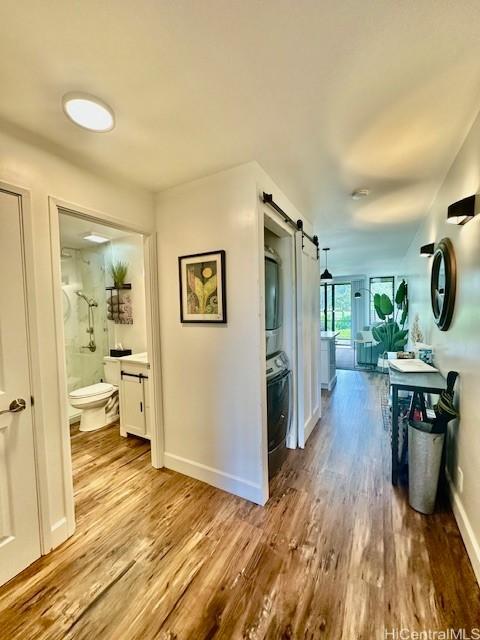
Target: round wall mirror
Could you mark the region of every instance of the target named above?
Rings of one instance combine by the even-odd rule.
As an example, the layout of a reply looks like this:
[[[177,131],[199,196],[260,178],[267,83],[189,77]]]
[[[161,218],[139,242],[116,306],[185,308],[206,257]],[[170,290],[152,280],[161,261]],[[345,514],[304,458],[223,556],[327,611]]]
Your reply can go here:
[[[455,255],[452,243],[448,238],[443,238],[436,246],[433,261],[431,275],[431,303],[435,321],[440,330],[445,331],[449,329],[453,315],[455,303],[456,289],[456,262]]]

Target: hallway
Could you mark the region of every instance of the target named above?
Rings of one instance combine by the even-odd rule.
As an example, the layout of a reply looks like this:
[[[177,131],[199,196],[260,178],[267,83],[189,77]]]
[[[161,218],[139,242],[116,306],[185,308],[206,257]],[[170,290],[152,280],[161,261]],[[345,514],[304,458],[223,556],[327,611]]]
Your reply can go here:
[[[384,628],[435,629],[475,627],[480,619],[480,594],[453,516],[448,509],[426,518],[408,508],[404,490],[389,485],[389,438],[383,428],[379,399],[383,375],[341,370],[333,394],[324,396],[323,417],[304,449],[293,451],[272,486],[272,497],[264,509],[172,471],[151,469],[147,446],[136,438],[121,439],[116,428],[73,438],[77,524],[76,534],[50,555],[39,560],[0,590],[0,627],[2,640],[38,640],[83,639],[120,640],[235,638],[384,639]]]

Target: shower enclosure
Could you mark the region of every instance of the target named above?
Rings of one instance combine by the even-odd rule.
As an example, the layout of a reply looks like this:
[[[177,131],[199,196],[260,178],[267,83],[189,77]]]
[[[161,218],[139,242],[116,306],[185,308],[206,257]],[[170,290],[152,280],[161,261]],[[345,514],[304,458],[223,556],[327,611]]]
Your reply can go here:
[[[108,353],[107,313],[105,287],[106,283],[105,274],[104,251],[100,248],[76,249],[62,246],[61,257],[61,266],[64,309],[64,324],[68,391],[96,383],[103,378],[103,359]]]

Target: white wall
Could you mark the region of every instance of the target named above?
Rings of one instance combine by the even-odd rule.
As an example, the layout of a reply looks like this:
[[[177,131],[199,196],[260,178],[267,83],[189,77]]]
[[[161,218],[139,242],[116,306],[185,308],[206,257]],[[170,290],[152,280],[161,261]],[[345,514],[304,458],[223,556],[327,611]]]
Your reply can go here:
[[[165,442],[165,465],[262,504],[267,499],[264,469],[265,446],[261,426],[261,390],[264,374],[259,355],[263,337],[260,332],[258,230],[252,165],[239,167],[159,194],[157,202],[163,397]],[[221,249],[226,250],[227,325],[181,325],[180,320],[178,260],[179,256]]]
[[[408,252],[406,264],[408,277],[411,321],[418,312],[425,341],[434,345],[435,359],[444,374],[453,369],[461,373],[457,384],[461,415],[459,424],[450,428],[447,465],[454,485],[454,510],[477,575],[480,581],[480,423],[478,399],[480,382],[480,215],[464,226],[446,224],[447,208],[449,204],[480,191],[480,119],[477,119],[468,135],[439,192],[424,225],[420,228]],[[432,261],[419,256],[420,246],[432,242],[437,242],[444,237],[450,238],[454,246],[458,269],[456,306],[452,324],[447,332],[440,332],[434,323],[430,303],[430,270]],[[463,493],[459,491],[457,468],[463,469],[464,479]]]
[[[109,284],[113,284],[111,280],[110,269],[112,262],[122,261],[128,263],[127,281],[133,285],[131,291],[125,292],[130,295],[132,302],[133,324],[116,324],[112,321],[108,321],[109,347],[114,348],[116,344],[121,343],[123,348],[132,349],[133,354],[147,351],[146,305],[143,237],[138,233],[111,240],[105,252],[106,277]]]
[[[35,286],[38,293],[37,316],[37,333],[39,349],[39,358],[36,373],[35,414],[46,430],[46,447],[41,453],[43,468],[48,475],[48,500],[46,505],[52,533],[52,544],[57,544],[67,537],[65,516],[67,508],[63,482],[63,467],[65,462],[62,457],[61,438],[61,423],[57,390],[58,373],[55,356],[56,342],[53,304],[51,254],[49,231],[49,195],[87,208],[107,213],[128,223],[141,225],[151,229],[153,225],[153,202],[151,196],[143,191],[131,190],[74,166],[55,155],[41,150],[25,139],[21,140],[0,132],[0,180],[30,190],[32,211],[34,240]]]
[[[166,466],[262,504],[268,499],[265,370],[264,311],[261,296],[263,288],[263,206],[259,198],[263,191],[273,192],[275,200],[295,219],[302,217],[256,162],[254,162],[160,193],[157,200],[157,226],[158,232],[163,395]],[[179,315],[178,256],[224,248],[226,253],[228,325],[181,325]]]

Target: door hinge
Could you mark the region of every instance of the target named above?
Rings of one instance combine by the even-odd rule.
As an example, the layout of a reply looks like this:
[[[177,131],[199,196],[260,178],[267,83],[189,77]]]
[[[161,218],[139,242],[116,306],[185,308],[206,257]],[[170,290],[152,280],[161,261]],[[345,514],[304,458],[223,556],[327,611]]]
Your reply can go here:
[[[143,402],[140,402],[140,410],[143,414]]]
[[[32,395],[30,398],[31,405],[33,408],[34,404],[34,398]]]

